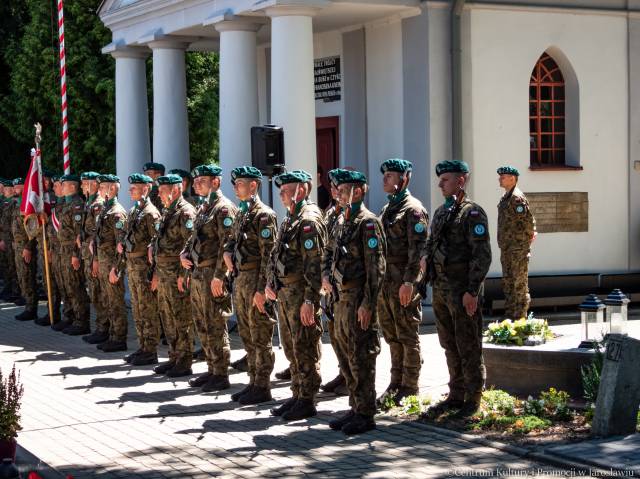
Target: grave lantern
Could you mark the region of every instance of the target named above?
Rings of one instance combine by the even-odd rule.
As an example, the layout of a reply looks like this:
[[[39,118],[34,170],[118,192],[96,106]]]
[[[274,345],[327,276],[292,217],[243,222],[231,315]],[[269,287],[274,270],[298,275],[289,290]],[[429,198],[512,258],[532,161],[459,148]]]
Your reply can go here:
[[[605,334],[604,313],[605,306],[595,294],[589,294],[579,306],[581,314],[581,319],[582,341],[579,348],[593,349],[593,343],[600,341]]]
[[[609,325],[609,332],[612,334],[627,334],[628,307],[629,299],[620,289],[614,289],[607,297],[604,302],[606,306],[606,320]]]

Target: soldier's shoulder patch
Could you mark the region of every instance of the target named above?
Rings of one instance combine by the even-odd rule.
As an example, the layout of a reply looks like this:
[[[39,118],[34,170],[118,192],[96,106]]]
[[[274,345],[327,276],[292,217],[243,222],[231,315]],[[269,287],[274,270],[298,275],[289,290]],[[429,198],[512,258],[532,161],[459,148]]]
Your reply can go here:
[[[194,225],[193,221],[190,217],[189,219],[187,219],[185,223],[185,227],[188,229],[192,229]]]
[[[76,204],[75,206],[74,204],[74,209],[79,210],[83,210],[84,208],[82,204]]]
[[[514,210],[518,213],[524,213],[525,209],[524,205],[520,204]]]
[[[81,219],[82,218],[80,214],[76,214],[74,217],[74,220],[77,222],[79,222]]]
[[[424,233],[425,229],[425,225],[423,223],[419,222],[420,223],[416,223],[414,227],[414,231],[419,234],[420,234]]]
[[[220,211],[223,216],[228,214],[228,210],[229,211],[227,207],[225,206],[223,207],[222,207]]]
[[[474,209],[470,211],[469,214],[470,217],[479,217],[480,215],[480,211],[476,209]]]
[[[413,208],[412,213],[415,218],[420,218],[422,217],[422,213],[418,210]]]
[[[476,237],[481,237],[485,236],[486,232],[486,228],[484,224],[477,223],[473,228],[473,232]]]
[[[269,222],[269,218],[268,215],[264,214],[260,216],[260,223],[265,224]]]
[[[124,225],[123,221],[119,220],[115,223],[116,230],[117,229],[121,229],[125,226]]]
[[[313,225],[309,224],[303,226],[303,233],[305,234],[309,234],[315,232],[315,229]]]
[[[374,249],[377,248],[378,244],[378,239],[375,237],[373,237],[368,239],[367,244],[370,249]]]
[[[377,228],[375,228],[375,223],[372,221],[368,221],[365,225],[365,229],[368,231],[373,231]]]
[[[313,248],[314,246],[314,240],[309,238],[304,241],[304,246],[306,250],[309,250]]]
[[[271,230],[268,228],[263,228],[260,234],[262,238],[266,239],[270,237],[271,237]]]
[[[233,224],[233,222],[232,218],[227,216],[223,221],[223,226],[228,228],[229,227]]]
[[[156,222],[154,226],[156,231],[159,231],[160,229],[160,223]]]

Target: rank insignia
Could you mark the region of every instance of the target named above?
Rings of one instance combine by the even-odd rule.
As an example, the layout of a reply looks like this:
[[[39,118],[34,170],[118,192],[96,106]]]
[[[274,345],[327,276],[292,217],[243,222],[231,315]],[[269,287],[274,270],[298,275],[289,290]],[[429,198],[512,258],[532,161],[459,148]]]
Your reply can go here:
[[[305,249],[309,250],[313,248],[314,244],[314,241],[311,239],[307,239],[306,241],[305,239],[304,245]]]
[[[378,242],[377,238],[370,238],[367,243],[367,244],[370,249],[374,249],[377,248],[378,244]]]

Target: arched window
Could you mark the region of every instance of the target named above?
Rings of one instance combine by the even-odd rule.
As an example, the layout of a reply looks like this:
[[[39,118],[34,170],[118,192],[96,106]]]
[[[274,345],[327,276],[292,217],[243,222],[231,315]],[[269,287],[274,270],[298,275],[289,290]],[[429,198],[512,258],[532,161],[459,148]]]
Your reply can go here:
[[[529,98],[530,132],[530,164],[532,168],[565,166],[565,83],[563,75],[558,65],[548,54],[544,53],[537,62],[533,70],[530,81]]]

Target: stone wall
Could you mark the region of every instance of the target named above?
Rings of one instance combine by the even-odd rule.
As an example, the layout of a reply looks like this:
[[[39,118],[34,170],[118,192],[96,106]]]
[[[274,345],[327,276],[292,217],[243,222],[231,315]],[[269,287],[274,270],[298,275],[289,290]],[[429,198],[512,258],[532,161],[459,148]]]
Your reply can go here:
[[[578,232],[586,232],[589,230],[588,213],[588,192],[558,192],[556,193],[526,193],[532,211],[536,219],[537,229],[538,233]]]

